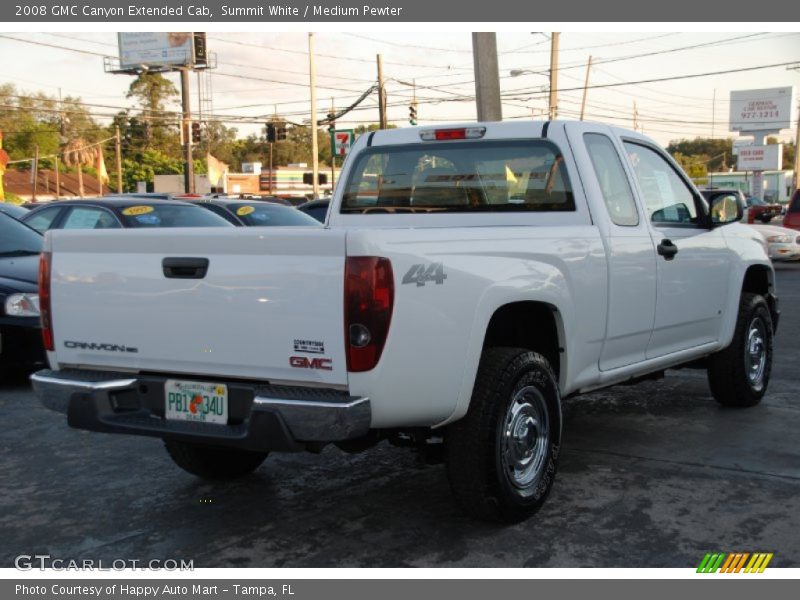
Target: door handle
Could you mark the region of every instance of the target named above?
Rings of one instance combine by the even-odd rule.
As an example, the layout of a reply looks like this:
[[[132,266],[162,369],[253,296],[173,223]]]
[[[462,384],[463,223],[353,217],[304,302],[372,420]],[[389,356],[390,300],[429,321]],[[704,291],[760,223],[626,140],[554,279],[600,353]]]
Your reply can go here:
[[[657,253],[662,256],[668,261],[672,260],[678,252],[678,248],[671,240],[667,239],[663,239],[657,247]]]
[[[209,259],[205,258],[185,257],[168,257],[163,259],[162,265],[164,276],[168,278],[191,279],[200,279],[204,278],[207,272],[209,264]]]

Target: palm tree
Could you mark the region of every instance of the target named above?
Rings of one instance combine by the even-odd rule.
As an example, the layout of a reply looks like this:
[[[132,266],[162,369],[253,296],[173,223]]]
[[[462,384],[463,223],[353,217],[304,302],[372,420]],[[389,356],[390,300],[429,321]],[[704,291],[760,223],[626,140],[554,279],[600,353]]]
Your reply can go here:
[[[82,199],[84,195],[82,172],[83,165],[91,164],[95,156],[96,151],[93,147],[89,146],[88,142],[80,137],[78,137],[71,140],[64,145],[62,153],[65,165],[72,167],[77,167],[79,190],[79,195]]]

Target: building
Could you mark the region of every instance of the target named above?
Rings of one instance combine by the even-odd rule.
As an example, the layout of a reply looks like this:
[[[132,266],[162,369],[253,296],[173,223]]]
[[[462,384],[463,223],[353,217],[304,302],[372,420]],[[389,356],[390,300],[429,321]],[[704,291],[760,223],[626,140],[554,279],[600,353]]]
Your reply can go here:
[[[706,177],[695,179],[695,183],[701,188],[711,186],[719,188],[735,188],[762,198],[768,202],[775,202],[788,203],[794,190],[793,185],[794,171],[763,171],[764,188],[763,193],[759,194],[751,190],[753,176],[752,172],[736,171],[729,172],[711,173]]]

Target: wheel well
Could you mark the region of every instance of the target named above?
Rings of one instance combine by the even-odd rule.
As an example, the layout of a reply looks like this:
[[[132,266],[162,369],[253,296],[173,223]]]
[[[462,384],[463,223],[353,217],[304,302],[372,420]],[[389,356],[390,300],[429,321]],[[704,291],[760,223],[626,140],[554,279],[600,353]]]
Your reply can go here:
[[[558,378],[560,372],[562,347],[559,341],[558,327],[556,320],[557,310],[551,305],[539,302],[518,302],[505,305],[496,310],[488,325],[483,346],[485,348],[504,346],[524,348],[542,354],[550,363]]]
[[[773,329],[776,332],[780,314],[774,290],[771,270],[762,265],[753,265],[746,271],[742,287],[742,293],[755,293],[763,296],[767,303],[772,317]]]
[[[765,297],[772,292],[772,284],[770,276],[770,272],[768,268],[762,265],[754,265],[749,267],[745,275],[742,288],[742,293],[756,293]]]

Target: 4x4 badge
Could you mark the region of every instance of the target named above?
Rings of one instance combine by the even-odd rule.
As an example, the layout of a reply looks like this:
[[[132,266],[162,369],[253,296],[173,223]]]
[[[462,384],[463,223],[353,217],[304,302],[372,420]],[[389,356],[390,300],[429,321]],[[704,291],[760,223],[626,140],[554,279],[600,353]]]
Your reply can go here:
[[[417,264],[413,265],[404,276],[402,280],[402,284],[416,283],[417,287],[422,287],[428,282],[434,282],[437,284],[443,284],[447,276],[444,271],[443,267],[443,263],[433,263],[427,266],[423,264]]]

